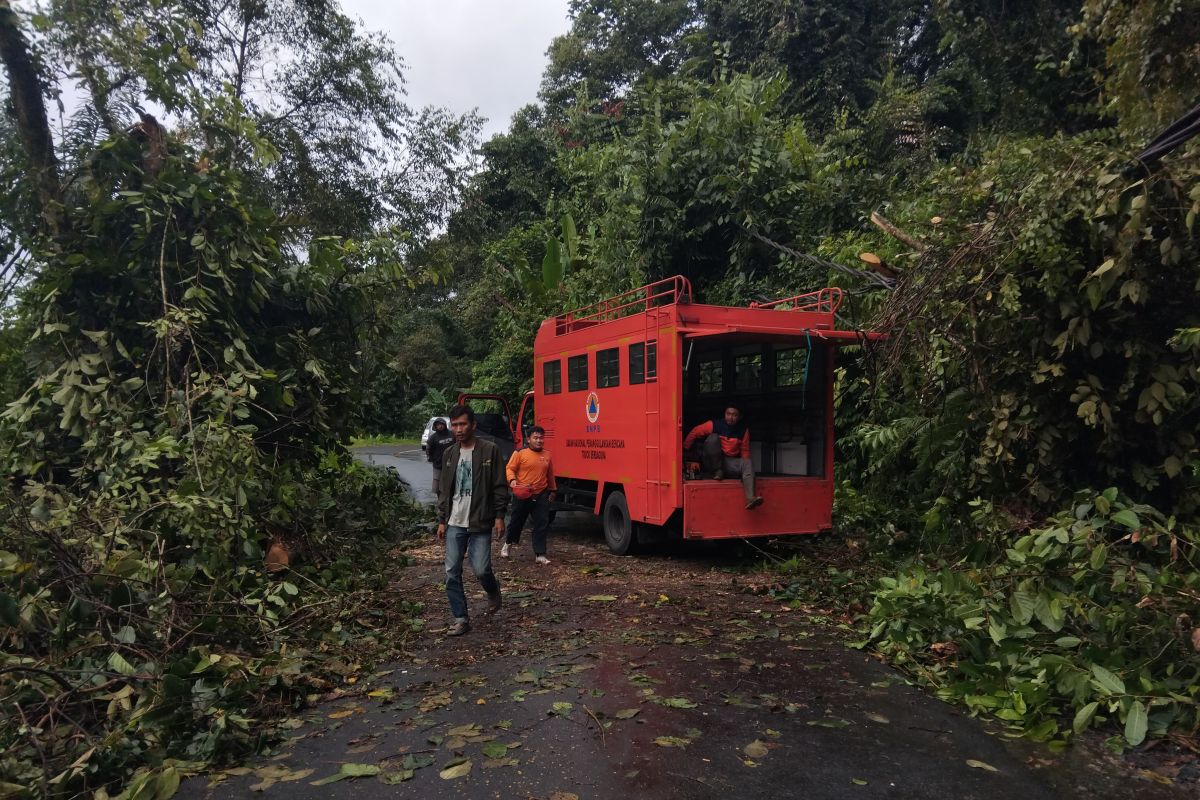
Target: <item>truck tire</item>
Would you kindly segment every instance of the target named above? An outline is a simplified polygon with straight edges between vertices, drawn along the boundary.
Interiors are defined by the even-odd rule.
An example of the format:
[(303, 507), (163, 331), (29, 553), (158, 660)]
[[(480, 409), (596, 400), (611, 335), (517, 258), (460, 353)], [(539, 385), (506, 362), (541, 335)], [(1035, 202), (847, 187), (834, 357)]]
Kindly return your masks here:
[(634, 548), (635, 541), (632, 523), (626, 499), (622, 491), (613, 491), (606, 500), (602, 510), (602, 518), (605, 540), (611, 552), (621, 556), (629, 554)]

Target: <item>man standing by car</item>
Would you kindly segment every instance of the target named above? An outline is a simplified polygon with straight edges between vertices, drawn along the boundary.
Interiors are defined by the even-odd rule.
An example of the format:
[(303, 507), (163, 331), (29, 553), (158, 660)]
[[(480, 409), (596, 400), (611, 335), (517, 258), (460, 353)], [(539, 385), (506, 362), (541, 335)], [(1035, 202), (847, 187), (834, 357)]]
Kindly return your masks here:
[(511, 546), (519, 544), (522, 528), (531, 513), (533, 520), (533, 533), (532, 542), (536, 563), (548, 564), (546, 535), (549, 524), (549, 512), (556, 488), (550, 453), (543, 448), (545, 432), (541, 426), (532, 426), (526, 439), (528, 446), (513, 453), (506, 467), (506, 474), (513, 497), (511, 515), (501, 555), (508, 558)]
[(740, 475), (745, 496), (747, 509), (754, 509), (763, 503), (763, 498), (756, 495), (753, 463), (751, 458), (749, 430), (742, 419), (740, 409), (728, 405), (722, 417), (705, 422), (693, 428), (684, 441), (683, 448), (686, 452), (697, 439), (703, 439), (702, 458), (705, 470), (711, 472), (713, 479), (722, 480), (726, 472)]
[(427, 460), (432, 464), (433, 476), (433, 491), (436, 498), (440, 494), (440, 477), (445, 450), (456, 440), (443, 419), (439, 418), (433, 423), (433, 427), (426, 444)]
[(457, 636), (467, 633), (470, 627), (462, 576), (464, 558), (469, 557), (473, 569), (488, 598), (487, 613), (495, 613), (501, 606), (500, 584), (491, 566), (491, 536), (503, 533), (509, 493), (504, 467), (497, 447), (494, 443), (475, 437), (475, 414), (469, 406), (457, 405), (449, 410), (450, 425), (455, 441), (444, 453), (438, 495), (438, 539), (445, 542), (446, 591), (453, 619), (446, 635)]

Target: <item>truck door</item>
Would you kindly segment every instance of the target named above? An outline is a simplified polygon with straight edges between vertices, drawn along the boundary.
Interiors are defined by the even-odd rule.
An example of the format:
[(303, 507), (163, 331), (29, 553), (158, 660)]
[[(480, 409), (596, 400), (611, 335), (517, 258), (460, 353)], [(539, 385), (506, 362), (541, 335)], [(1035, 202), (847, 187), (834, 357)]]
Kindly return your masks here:
[(535, 424), (534, 391), (529, 391), (524, 395), (517, 418), (518, 423), (514, 431), (514, 441), (517, 449), (522, 448), (530, 430)]
[(506, 462), (515, 450), (515, 434), (516, 422), (512, 416), (510, 406), (505, 398), (494, 394), (481, 394), (462, 393), (457, 398), (457, 404), (469, 404), (475, 412), (477, 436), (493, 442), (499, 447), (502, 457)]

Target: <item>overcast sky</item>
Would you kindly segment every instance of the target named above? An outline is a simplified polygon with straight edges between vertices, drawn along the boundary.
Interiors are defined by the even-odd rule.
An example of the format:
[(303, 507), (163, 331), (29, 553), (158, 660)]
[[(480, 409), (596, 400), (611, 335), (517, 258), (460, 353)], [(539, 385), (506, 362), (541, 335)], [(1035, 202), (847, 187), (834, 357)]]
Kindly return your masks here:
[(368, 29), (382, 31), (391, 38), (405, 62), (408, 97), (411, 106), (440, 105), (460, 113), (475, 108), (486, 118), (483, 139), (506, 129), (515, 110), (535, 100), (546, 61), (545, 53), (553, 37), (568, 31), (567, 0), (341, 0), (347, 15), (361, 19)]

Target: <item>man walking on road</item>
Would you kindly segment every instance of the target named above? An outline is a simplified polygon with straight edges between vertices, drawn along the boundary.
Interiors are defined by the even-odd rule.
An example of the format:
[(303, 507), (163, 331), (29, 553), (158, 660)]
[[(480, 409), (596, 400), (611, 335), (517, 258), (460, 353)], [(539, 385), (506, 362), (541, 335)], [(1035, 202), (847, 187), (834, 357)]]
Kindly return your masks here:
[(440, 418), (434, 422), (432, 431), (426, 444), (427, 459), (432, 464), (433, 474), (433, 491), (436, 498), (440, 492), (440, 478), (444, 454), (446, 450), (455, 440), (453, 433), (449, 430), (445, 422)]
[(445, 541), (446, 590), (453, 621), (446, 635), (457, 636), (467, 633), (470, 628), (462, 575), (464, 558), (468, 559), (488, 598), (487, 614), (495, 613), (501, 606), (500, 584), (491, 566), (491, 536), (503, 533), (505, 515), (509, 500), (509, 492), (499, 450), (495, 444), (475, 437), (475, 414), (469, 406), (457, 405), (449, 410), (450, 427), (456, 441), (444, 453), (438, 496), (438, 538)]
[(533, 521), (533, 532), (532, 543), (536, 563), (543, 564), (551, 563), (546, 555), (550, 505), (553, 501), (556, 487), (550, 453), (543, 448), (545, 432), (541, 426), (532, 426), (527, 437), (528, 447), (514, 452), (506, 467), (506, 474), (513, 497), (511, 515), (504, 544), (500, 555), (507, 558), (510, 554), (510, 546), (519, 544), (521, 532), (527, 519), (532, 515)]
[(740, 410), (732, 406), (727, 406), (722, 417), (702, 423), (694, 428), (685, 439), (682, 447), (686, 452), (698, 438), (704, 438), (702, 457), (704, 468), (717, 480), (722, 480), (726, 472), (740, 475), (746, 500), (746, 509), (754, 509), (763, 503), (763, 498), (755, 494), (753, 463), (751, 458), (749, 430), (742, 420)]

